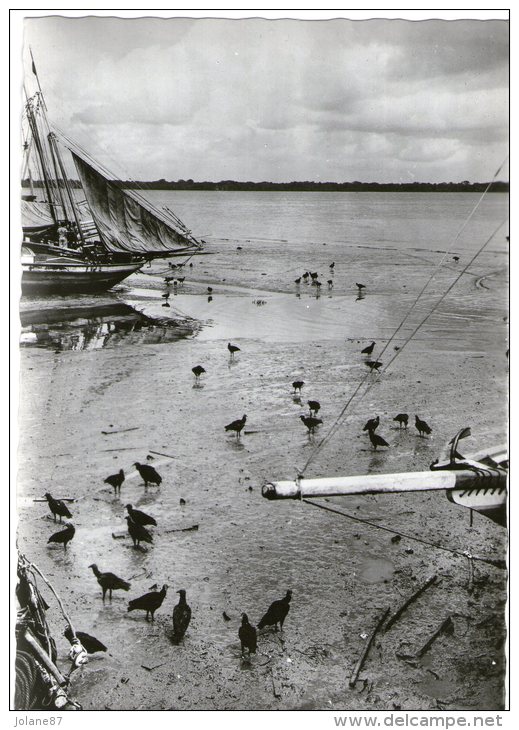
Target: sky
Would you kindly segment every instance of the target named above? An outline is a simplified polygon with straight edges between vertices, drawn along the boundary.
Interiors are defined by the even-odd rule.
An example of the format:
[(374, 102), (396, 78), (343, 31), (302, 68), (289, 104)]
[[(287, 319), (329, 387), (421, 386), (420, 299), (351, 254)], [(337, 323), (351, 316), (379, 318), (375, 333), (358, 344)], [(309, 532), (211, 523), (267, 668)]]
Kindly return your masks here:
[[(28, 49), (30, 45), (52, 121), (122, 179), (223, 180), (288, 182), (294, 180), (384, 182), (490, 180), (508, 155), (509, 87), (509, 27), (505, 20), (357, 20), (247, 19), (66, 17), (50, 16), (24, 19), (20, 44), (28, 90), (35, 90)], [(508, 180), (507, 164), (497, 179)]]

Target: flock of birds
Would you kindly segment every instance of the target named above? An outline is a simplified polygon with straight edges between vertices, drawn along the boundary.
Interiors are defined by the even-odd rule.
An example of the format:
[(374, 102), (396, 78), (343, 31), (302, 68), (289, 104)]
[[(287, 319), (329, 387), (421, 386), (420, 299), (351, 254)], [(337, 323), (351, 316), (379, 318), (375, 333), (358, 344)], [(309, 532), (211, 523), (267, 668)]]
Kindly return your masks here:
[[(288, 590), (283, 598), (272, 603), (258, 623), (257, 628), (249, 622), (247, 614), (243, 613), (238, 635), (240, 641), (242, 658), (250, 660), (250, 655), (257, 652), (258, 630), (272, 626), (278, 632), (278, 624), (281, 630), (289, 611), (292, 592)], [(128, 503), (126, 506), (128, 531), (135, 547), (139, 547), (141, 542), (152, 543), (153, 539), (147, 526), (157, 526), (156, 519)], [(128, 602), (127, 611), (143, 611), (146, 615), (146, 620), (154, 621), (155, 612), (162, 606), (169, 587), (165, 583), (159, 591), (157, 585), (152, 586), (148, 592)], [(182, 641), (191, 621), (192, 611), (186, 600), (186, 589), (178, 589), (179, 599), (173, 610), (172, 616), (173, 630), (170, 641), (177, 645)], [(102, 591), (102, 599), (104, 604), (108, 592), (108, 599), (112, 600), (113, 591), (130, 591), (131, 583), (109, 571), (101, 571), (95, 562), (88, 566), (92, 571)], [(57, 516), (61, 524), (63, 518), (73, 518), (64, 500), (55, 499), (48, 491), (45, 496), (55, 523)], [(74, 631), (87, 653), (106, 652), (108, 648), (95, 637), (80, 631)], [(163, 480), (153, 466), (136, 462), (134, 465), (142, 478), (146, 488), (149, 483), (159, 486)], [(75, 535), (75, 527), (70, 523), (65, 523), (65, 528), (50, 536), (48, 543), (63, 544), (64, 550)], [(121, 487), (125, 480), (123, 469), (107, 478), (103, 481), (113, 487), (115, 495), (120, 494)], [(74, 643), (74, 635), (69, 625), (63, 634), (70, 643)], [(223, 611), (223, 620), (230, 621), (230, 617)]]
[[(316, 296), (319, 296), (322, 283), (319, 279), (319, 273), (315, 272), (305, 271), (301, 276), (297, 277), (294, 281), (299, 290), (301, 283), (309, 284), (316, 287)], [(361, 283), (356, 283), (356, 285), (360, 299), (364, 298), (363, 290), (367, 287)], [(326, 280), (328, 290), (332, 290), (334, 282), (332, 278)], [(335, 262), (333, 262), (329, 266), (330, 272), (333, 276), (335, 266)]]
[[(257, 628), (251, 624), (246, 613), (242, 613), (238, 634), (243, 659), (248, 652), (248, 658), (257, 651), (258, 631), (269, 626), (282, 629), (290, 608), (292, 592), (288, 590), (282, 599), (274, 601), (258, 623)], [(135, 548), (140, 548), (141, 542), (153, 544), (153, 537), (148, 527), (157, 525), (155, 518), (127, 503), (127, 529)], [(147, 620), (154, 621), (155, 612), (161, 607), (167, 595), (168, 585), (164, 584), (159, 591), (157, 585), (151, 587), (147, 593), (129, 601), (127, 611), (144, 611)], [(172, 612), (173, 632), (171, 639), (176, 644), (181, 642), (191, 621), (192, 611), (186, 600), (186, 590), (178, 589), (179, 599)], [(130, 591), (131, 583), (108, 571), (102, 572), (96, 563), (89, 566), (100, 586), (104, 603), (107, 593), (112, 600), (112, 592), (117, 590)], [(310, 436), (324, 422), (318, 415), (321, 408), (319, 401), (307, 400), (309, 413), (299, 415)], [(147, 488), (149, 484), (160, 486), (163, 479), (153, 466), (137, 462), (133, 464)], [(363, 431), (367, 431), (374, 450), (378, 447), (388, 447), (389, 443), (376, 432), (381, 420), (378, 415), (365, 423)], [(72, 514), (64, 501), (55, 499), (48, 491), (45, 496), (54, 519), (72, 518)], [(65, 550), (75, 534), (75, 526), (67, 521), (63, 529), (49, 537), (48, 543), (62, 544)], [(97, 639), (82, 632), (75, 632), (87, 652), (106, 651), (106, 647)], [(115, 496), (120, 495), (125, 478), (124, 470), (120, 469), (118, 473), (109, 476), (103, 481), (113, 488)], [(360, 352), (367, 357), (365, 364), (372, 370), (377, 370), (382, 366), (382, 362), (372, 357), (376, 342), (373, 341)], [(225, 426), (225, 431), (235, 433), (238, 440), (248, 418), (245, 413), (241, 418), (234, 420)], [(298, 286), (304, 281), (320, 288), (318, 272), (307, 272), (294, 281)], [(431, 426), (415, 415), (415, 427), (421, 437), (432, 432)], [(399, 428), (407, 429), (409, 417), (407, 413), (400, 413), (392, 419), (399, 424)], [(185, 278), (168, 276), (164, 279), (168, 287), (172, 283), (175, 288), (183, 285)], [(191, 368), (197, 385), (207, 370), (201, 365)], [(294, 396), (301, 395), (305, 382), (297, 379), (292, 384)], [(231, 362), (235, 359), (236, 353), (240, 352), (240, 347), (229, 342), (227, 346)], [(72, 644), (73, 636), (70, 627), (65, 631), (65, 635)], [(168, 306), (169, 289), (161, 296), (166, 300), (163, 306)], [(356, 283), (360, 296), (365, 284)], [(223, 616), (226, 621), (231, 620), (224, 610)], [(334, 282), (330, 279), (327, 283), (330, 289)], [(332, 273), (335, 265), (333, 261), (330, 267)], [(212, 288), (208, 286), (208, 293), (212, 294)]]

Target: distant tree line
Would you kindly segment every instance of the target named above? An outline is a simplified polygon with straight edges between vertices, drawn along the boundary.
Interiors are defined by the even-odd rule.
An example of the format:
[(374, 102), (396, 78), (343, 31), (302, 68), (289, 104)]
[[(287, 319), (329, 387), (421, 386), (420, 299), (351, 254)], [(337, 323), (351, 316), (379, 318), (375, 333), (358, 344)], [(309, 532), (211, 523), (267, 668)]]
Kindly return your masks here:
[[(488, 182), (470, 182), (466, 180), (461, 182), (447, 182), (435, 183), (419, 182), (407, 183), (345, 182), (341, 183), (331, 182), (297, 181), (282, 183), (266, 182), (241, 182), (230, 180), (215, 182), (186, 180), (170, 181), (161, 179), (153, 181), (112, 181), (115, 185), (128, 189), (181, 190), (253, 191), (293, 191), (342, 192), (482, 192), (488, 187)], [(489, 192), (509, 192), (509, 183), (498, 181), (492, 184)], [(77, 188), (81, 187), (80, 182), (76, 180), (69, 180), (71, 186)], [(43, 182), (38, 180), (32, 183), (34, 187), (43, 187)], [(30, 187), (30, 183), (27, 179), (22, 181), (22, 187), (26, 188)]]

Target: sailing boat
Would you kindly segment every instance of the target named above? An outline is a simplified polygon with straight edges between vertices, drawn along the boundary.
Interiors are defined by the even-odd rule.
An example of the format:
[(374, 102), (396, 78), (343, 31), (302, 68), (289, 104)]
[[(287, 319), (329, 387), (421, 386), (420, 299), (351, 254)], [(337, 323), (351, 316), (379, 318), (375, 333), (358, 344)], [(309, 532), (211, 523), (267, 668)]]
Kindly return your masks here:
[[(38, 90), (25, 104), (24, 156), (22, 181), (31, 191), (22, 193), (22, 293), (81, 293), (107, 290), (141, 268), (144, 264), (152, 259), (196, 253), (201, 249), (201, 244), (174, 213), (166, 208), (160, 210), (144, 198), (139, 191), (127, 189), (85, 151), (67, 137), (52, 130), (47, 117), (45, 100), (38, 81)], [(68, 178), (61, 150), (62, 145), (71, 153), (85, 200), (79, 202), (78, 183)], [(32, 170), (37, 170), (40, 180), (38, 188), (33, 179)], [(34, 62), (31, 69), (37, 78)], [(39, 200), (36, 190), (42, 194), (43, 199)]]

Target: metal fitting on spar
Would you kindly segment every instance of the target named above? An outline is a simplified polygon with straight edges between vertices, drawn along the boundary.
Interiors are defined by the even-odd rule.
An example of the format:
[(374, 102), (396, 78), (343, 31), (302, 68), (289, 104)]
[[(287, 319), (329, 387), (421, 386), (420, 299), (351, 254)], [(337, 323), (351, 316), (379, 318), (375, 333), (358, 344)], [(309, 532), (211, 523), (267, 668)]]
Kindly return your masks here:
[(292, 482), (283, 482), (283, 487), (280, 488), (281, 482), (269, 482), (264, 484), (262, 488), (262, 496), (267, 499), (271, 500), (284, 499), (298, 499), (302, 497), (302, 494), (299, 480)]

